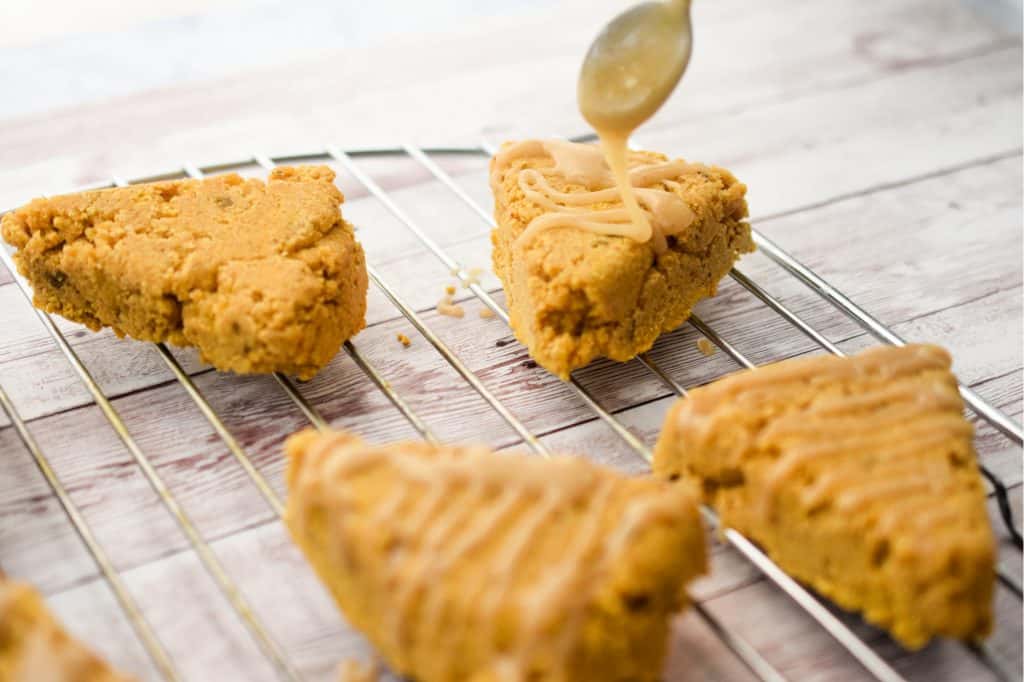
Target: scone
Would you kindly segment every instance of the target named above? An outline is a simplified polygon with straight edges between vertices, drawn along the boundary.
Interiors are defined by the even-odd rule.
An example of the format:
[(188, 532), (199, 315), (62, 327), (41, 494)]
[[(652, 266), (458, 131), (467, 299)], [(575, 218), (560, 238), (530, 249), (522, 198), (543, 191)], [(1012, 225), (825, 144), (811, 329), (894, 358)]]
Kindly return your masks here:
[(483, 448), (402, 443), (374, 447), (347, 433), (321, 435), (305, 432), (290, 439), (286, 522), (292, 535), (336, 599), (347, 620), (366, 635), (393, 670), (419, 682), (477, 682), (505, 680), (615, 682), (660, 680), (670, 617), (686, 603), (685, 584), (706, 569), (705, 538), (693, 493), (653, 478), (629, 479), (580, 459), (560, 458), (549, 460), (493, 453)]
[(496, 228), (492, 233), (494, 270), (504, 285), (513, 331), (540, 365), (562, 378), (600, 356), (623, 362), (650, 348), (659, 335), (684, 323), (698, 300), (712, 295), (739, 255), (754, 250), (744, 197), (746, 188), (724, 169), (674, 160), (653, 152), (630, 152), (629, 164), (640, 203), (646, 208), (656, 235), (645, 243), (614, 234), (628, 218), (599, 148), (557, 140), (533, 140), (505, 144), (491, 162), (491, 185), (495, 201)]
[(284, 372), (308, 379), (335, 355), (343, 342), (364, 327), (367, 279), (363, 250), (338, 209), (344, 198), (333, 182), (334, 173), (325, 166), (274, 169), (266, 183), (232, 174), (197, 180), (170, 181), (38, 199), (2, 217), (3, 238), (18, 249), (14, 261), (34, 289), (34, 305), (97, 330), (108, 325), (120, 336), (198, 348), (204, 360), (219, 369), (245, 373)]
[(670, 410), (656, 448), (654, 470), (663, 477), (691, 479), (703, 488), (705, 501), (717, 509), (723, 522), (759, 543), (782, 568), (846, 609), (861, 611), (867, 620), (888, 630), (906, 648), (917, 649), (939, 634), (971, 641), (983, 638), (991, 630), (995, 548), (985, 504), (985, 494), (972, 443), (973, 427), (966, 419), (948, 353), (933, 345), (873, 348), (848, 359), (831, 356), (791, 360), (736, 374), (691, 392)]
[(0, 682), (129, 682), (132, 678), (119, 674), (79, 642), (68, 635), (47, 609), (40, 595), (30, 585), (6, 579), (0, 573)]

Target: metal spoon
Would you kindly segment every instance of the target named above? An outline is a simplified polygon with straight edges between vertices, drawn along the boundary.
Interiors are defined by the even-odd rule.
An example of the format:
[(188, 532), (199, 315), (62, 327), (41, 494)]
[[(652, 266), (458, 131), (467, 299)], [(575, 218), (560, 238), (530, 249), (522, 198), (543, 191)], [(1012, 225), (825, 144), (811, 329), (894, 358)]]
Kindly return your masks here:
[(579, 77), (577, 92), (581, 113), (599, 134), (610, 133), (628, 134), (657, 111), (677, 85), (689, 62), (692, 48), (692, 34), (690, 18), (690, 0), (670, 0), (644, 3), (622, 13), (609, 23), (593, 42), (586, 55)]

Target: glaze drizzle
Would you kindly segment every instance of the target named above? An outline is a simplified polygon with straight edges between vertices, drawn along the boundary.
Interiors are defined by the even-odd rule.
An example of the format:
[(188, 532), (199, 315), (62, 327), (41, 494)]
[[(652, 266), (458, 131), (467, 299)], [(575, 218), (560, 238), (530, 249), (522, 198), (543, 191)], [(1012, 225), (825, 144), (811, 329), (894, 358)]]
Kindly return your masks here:
[[(736, 375), (697, 392), (682, 402), (674, 420), (691, 448), (709, 447), (733, 410), (756, 413), (766, 405), (776, 405), (771, 417), (750, 443), (737, 442), (729, 458), (737, 457), (732, 466), (743, 466), (743, 459), (775, 452), (765, 471), (760, 497), (766, 514), (771, 514), (784, 489), (799, 489), (803, 508), (812, 511), (827, 505), (844, 514), (870, 514), (876, 519), (875, 529), (885, 532), (907, 525), (927, 534), (956, 517), (959, 508), (934, 504), (940, 496), (957, 493), (960, 484), (945, 450), (959, 443), (969, 452), (974, 427), (961, 415), (963, 405), (949, 368), (950, 358), (940, 347), (918, 346), (873, 349), (852, 358), (825, 357), (786, 362)], [(973, 460), (958, 465), (973, 468)]]
[[(365, 568), (376, 584), (391, 587), (379, 604), (385, 650), (408, 652), (423, 646), (424, 633), (434, 641), (435, 634), (452, 627), (473, 628), (473, 640), (483, 644), (492, 674), (507, 682), (527, 681), (538, 660), (563, 671), (580, 645), (594, 592), (627, 557), (636, 538), (657, 524), (700, 526), (691, 497), (670, 485), (625, 491), (632, 483), (576, 459), (560, 458), (542, 463), (493, 453), (478, 447), (439, 447), (408, 443), (388, 448), (372, 447), (341, 433), (317, 440), (303, 455), (303, 466), (291, 488), (288, 523), (297, 537), (308, 531), (307, 522), (325, 511), (333, 522), (331, 548), (338, 566), (366, 560), (357, 558), (359, 539), (348, 532), (347, 525), (364, 523), (385, 533), (395, 542), (384, 560)], [(577, 520), (559, 552), (547, 552), (543, 570), (539, 573), (530, 561), (550, 538), (544, 529), (566, 521), (566, 514)], [(471, 623), (452, 623), (452, 595), (438, 583), (450, 575), (459, 575), (459, 600), (470, 599), (476, 607)], [(385, 492), (369, 502), (359, 491), (359, 478), (387, 475)], [(458, 679), (458, 656), (444, 657), (444, 672), (437, 679)], [(621, 509), (613, 519), (607, 518), (608, 509)], [(463, 571), (471, 563), (477, 571)]]
[[(580, 229), (599, 234), (626, 237), (638, 242), (650, 242), (656, 254), (667, 250), (666, 237), (680, 233), (692, 224), (696, 216), (684, 200), (671, 190), (679, 187), (677, 178), (701, 167), (679, 160), (637, 165), (629, 169), (629, 181), (645, 214), (644, 220), (635, 220), (624, 206), (593, 209), (596, 204), (622, 202), (621, 195), (601, 149), (597, 146), (553, 139), (549, 140), (528, 140), (506, 145), (496, 154), (492, 167), (492, 186), (500, 186), (501, 179), (516, 159), (548, 155), (554, 163), (552, 167), (543, 169), (525, 168), (518, 173), (518, 184), (524, 194), (547, 212), (533, 219), (518, 239), (525, 244), (541, 231), (562, 227)], [(584, 190), (576, 192), (559, 192), (550, 183), (551, 177), (558, 177), (568, 184), (581, 186)]]

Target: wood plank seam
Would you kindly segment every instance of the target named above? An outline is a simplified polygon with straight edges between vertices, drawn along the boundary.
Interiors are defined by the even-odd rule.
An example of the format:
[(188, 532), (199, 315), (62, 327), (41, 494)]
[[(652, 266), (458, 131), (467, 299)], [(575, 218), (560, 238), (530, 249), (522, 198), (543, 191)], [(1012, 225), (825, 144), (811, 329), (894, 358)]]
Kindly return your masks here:
[[(972, 388), (976, 388), (1001, 379), (1014, 375), (1019, 375), (1024, 370), (1024, 366), (1018, 366), (1018, 367), (1009, 371), (983, 379), (971, 385)], [(1019, 397), (1012, 403), (1019, 405), (1021, 401)], [(1005, 405), (1010, 405), (1008, 401)]]
[(1018, 146), (999, 153), (988, 155), (924, 173), (908, 176), (902, 179), (869, 186), (863, 189), (839, 194), (823, 200), (752, 218), (750, 222), (759, 224), (831, 206), (852, 199), (861, 198), (875, 194), (905, 187), (975, 168), (987, 166), (1005, 160), (1021, 156), (1024, 152), (1024, 147)]

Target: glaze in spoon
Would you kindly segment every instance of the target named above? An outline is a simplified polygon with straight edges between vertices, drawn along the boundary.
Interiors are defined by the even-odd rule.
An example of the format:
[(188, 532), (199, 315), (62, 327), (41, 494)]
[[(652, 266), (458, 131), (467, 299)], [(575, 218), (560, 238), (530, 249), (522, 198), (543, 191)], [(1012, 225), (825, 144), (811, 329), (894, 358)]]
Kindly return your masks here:
[(692, 49), (692, 32), (690, 18), (690, 0), (670, 0), (644, 3), (622, 13), (609, 23), (592, 43), (586, 55), (579, 77), (577, 93), (580, 110), (587, 121), (598, 131), (630, 132), (649, 118), (664, 102), (677, 85), (688, 65)]

